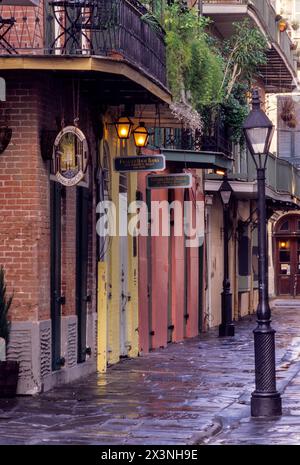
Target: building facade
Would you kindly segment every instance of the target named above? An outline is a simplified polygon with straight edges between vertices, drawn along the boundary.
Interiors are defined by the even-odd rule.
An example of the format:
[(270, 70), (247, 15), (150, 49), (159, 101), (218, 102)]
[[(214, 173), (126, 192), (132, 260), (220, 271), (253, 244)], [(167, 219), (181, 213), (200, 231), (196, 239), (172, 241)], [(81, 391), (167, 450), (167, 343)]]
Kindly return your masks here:
[[(236, 21), (246, 19), (261, 31), (268, 41), (267, 62), (261, 69), (255, 84), (260, 90), (261, 99), (266, 111), (276, 126), (276, 133), (268, 162), (266, 183), (268, 216), (271, 220), (269, 224), (269, 278), (270, 294), (275, 296), (275, 284), (278, 280), (277, 273), (274, 269), (275, 260), (273, 244), (273, 218), (278, 218), (279, 212), (297, 209), (299, 202), (298, 182), (299, 178), (298, 170), (290, 163), (290, 159), (282, 160), (277, 150), (278, 121), (273, 115), (279, 111), (278, 92), (284, 96), (297, 90), (298, 81), (297, 70), (297, 60), (292, 39), (287, 30), (280, 32), (278, 7), (270, 1), (235, 2), (230, 0), (217, 2), (203, 2), (203, 13), (214, 20), (214, 30), (218, 37), (227, 38), (234, 32), (232, 24)], [(255, 167), (247, 150), (233, 145), (231, 149), (231, 155), (234, 160), (232, 169), (227, 174), (230, 185), (233, 190), (230, 210), (229, 239), (229, 269), (232, 299), (232, 318), (237, 319), (255, 311), (258, 299), (258, 255), (256, 203), (257, 189)], [(205, 177), (206, 210), (207, 286), (206, 305), (207, 325), (211, 327), (221, 324), (221, 295), (223, 290), (224, 246), (224, 238), (223, 207), (219, 192), (223, 177), (208, 171)], [(220, 152), (223, 147), (219, 144)]]
[[(148, 10), (137, 0), (99, 0), (79, 7), (73, 2), (26, 0), (3, 0), (0, 7), (0, 205), (1, 227), (0, 263), (5, 267), (8, 287), (15, 294), (10, 316), (12, 322), (8, 358), (20, 362), (19, 394), (33, 394), (95, 371), (103, 372), (122, 358), (138, 356), (198, 334), (221, 323), (221, 299), (224, 263), (224, 239), (223, 206), (218, 193), (224, 177), (214, 173), (219, 170), (227, 171), (234, 196), (230, 211), (229, 232), (230, 278), (233, 301), (233, 318), (239, 318), (255, 310), (258, 286), (255, 169), (244, 149), (233, 146), (218, 126), (209, 141), (199, 140), (175, 118), (170, 109), (172, 99), (167, 85), (165, 32), (141, 20)], [(267, 109), (270, 93), (292, 92), (297, 78), (289, 34), (277, 32), (276, 10), (267, 2), (268, 23), (260, 2), (242, 3), (224, 2), (203, 2), (203, 14), (213, 18), (213, 32), (226, 39), (232, 32), (232, 23), (246, 17), (267, 36), (269, 45), (267, 65), (260, 70), (261, 76), (258, 81)], [(278, 289), (292, 289), (292, 281), (297, 275), (297, 244), (290, 229), (282, 232), (279, 212), (298, 208), (300, 196), (300, 180), (297, 168), (276, 154), (269, 159), (267, 189), (270, 236), (279, 254), (274, 255), (276, 270), (291, 271), (290, 285), (282, 284), (289, 275), (271, 280)], [(149, 173), (156, 173), (155, 168), (144, 172), (117, 169), (118, 163), (133, 157), (159, 156), (164, 157), (165, 169), (159, 173), (165, 177), (184, 175), (190, 180), (189, 186), (173, 189), (163, 184), (155, 189), (149, 185)], [(137, 148), (132, 134), (122, 138), (117, 130), (121, 118), (125, 118), (132, 131), (144, 123), (151, 133), (148, 148)], [(165, 214), (170, 218), (168, 234), (161, 229), (156, 236), (150, 234), (153, 221), (151, 214), (155, 205), (159, 207), (157, 221)], [(128, 226), (135, 214), (145, 207), (143, 219), (147, 235), (128, 235)], [(193, 225), (197, 217), (199, 224), (197, 242), (189, 248), (187, 233), (176, 234), (175, 226)], [(115, 231), (102, 235), (107, 226), (105, 205), (113, 205), (116, 212)], [(134, 202), (142, 202), (136, 211), (129, 210)], [(186, 202), (192, 206), (188, 214), (185, 208)], [(299, 227), (294, 217), (289, 224)], [(179, 215), (173, 207), (179, 205)]]

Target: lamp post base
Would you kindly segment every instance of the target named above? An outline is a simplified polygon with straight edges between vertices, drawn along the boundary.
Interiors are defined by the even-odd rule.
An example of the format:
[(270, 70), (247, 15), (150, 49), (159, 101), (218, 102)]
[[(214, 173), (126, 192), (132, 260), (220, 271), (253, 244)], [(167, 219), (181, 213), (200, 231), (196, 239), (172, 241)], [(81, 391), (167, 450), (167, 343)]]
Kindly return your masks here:
[(221, 323), (219, 326), (219, 337), (233, 337), (235, 334), (235, 328), (232, 322), (232, 295), (230, 291), (230, 283), (227, 278), (224, 283), (224, 290), (221, 297), (222, 312), (222, 318)]
[(251, 417), (276, 417), (282, 415), (282, 405), (280, 393), (277, 392), (273, 393), (261, 393), (254, 391), (251, 397)]
[(234, 337), (235, 333), (235, 328), (233, 324), (222, 324), (220, 325), (219, 326), (219, 337)]

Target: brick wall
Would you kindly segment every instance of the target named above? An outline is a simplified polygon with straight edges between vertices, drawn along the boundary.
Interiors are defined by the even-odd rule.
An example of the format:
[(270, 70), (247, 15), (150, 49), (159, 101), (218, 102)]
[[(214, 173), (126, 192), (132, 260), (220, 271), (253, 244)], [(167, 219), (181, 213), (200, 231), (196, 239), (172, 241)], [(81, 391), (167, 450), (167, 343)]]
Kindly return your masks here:
[[(0, 6), (0, 16), (4, 19), (9, 19), (14, 18), (15, 21), (12, 28), (6, 33), (5, 38), (11, 46), (17, 49), (26, 49), (26, 54), (30, 53), (34, 53), (34, 49), (44, 49), (44, 1), (40, 0), (39, 7), (5, 6)], [(7, 54), (7, 50), (3, 47), (0, 47), (0, 54)], [(1, 32), (4, 33), (6, 30), (6, 26), (4, 26)]]
[[(11, 314), (13, 321), (42, 320), (50, 319), (50, 211), (49, 162), (42, 160), (40, 146), (40, 129), (58, 130), (57, 122), (63, 115), (68, 123), (73, 121), (71, 98), (72, 94), (71, 80), (64, 84), (58, 79), (44, 75), (17, 73), (3, 75), (7, 83), (7, 103), (0, 102), (0, 125), (5, 125), (5, 119), (13, 131), (12, 140), (5, 152), (0, 157), (0, 264), (3, 264), (7, 272), (8, 292), (15, 291)], [(66, 198), (62, 200), (62, 290), (66, 297), (66, 304), (63, 308), (63, 315), (71, 315), (76, 313), (75, 297), (76, 245), (76, 188), (66, 188)], [(93, 300), (89, 307), (89, 311), (96, 311), (96, 295), (95, 210), (95, 200), (90, 206), (89, 245), (89, 278), (88, 289), (92, 292)], [(91, 130), (91, 119), (88, 111), (84, 111), (81, 127), (89, 139), (93, 154), (95, 154), (95, 146)], [(89, 108), (89, 102), (82, 102), (82, 108)], [(93, 180), (92, 171), (89, 179)]]
[(45, 239), (49, 225), (47, 210), (48, 191), (47, 186), (47, 170), (40, 156), (39, 143), (39, 115), (40, 111), (38, 89), (35, 81), (28, 76), (21, 80), (12, 77), (7, 80), (7, 102), (0, 105), (0, 120), (2, 124), (7, 124), (11, 127), (13, 132), (11, 142), (6, 150), (0, 157), (0, 263), (4, 265), (7, 273), (8, 292), (14, 291), (14, 299), (12, 307), (12, 319), (17, 320), (35, 320), (39, 318), (38, 312), (45, 310), (44, 304), (47, 299), (47, 288), (40, 292), (40, 288), (45, 285), (45, 274), (40, 263), (48, 260), (48, 249)]

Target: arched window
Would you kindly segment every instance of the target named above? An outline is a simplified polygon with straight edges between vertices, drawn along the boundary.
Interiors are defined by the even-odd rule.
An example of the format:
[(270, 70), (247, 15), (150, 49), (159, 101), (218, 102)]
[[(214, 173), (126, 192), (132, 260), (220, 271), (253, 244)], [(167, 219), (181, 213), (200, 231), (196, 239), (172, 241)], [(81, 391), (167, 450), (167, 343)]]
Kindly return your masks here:
[(287, 232), (285, 231), (289, 231), (289, 221), (287, 221), (289, 220), (285, 221), (281, 224), (280, 229), (280, 231)]

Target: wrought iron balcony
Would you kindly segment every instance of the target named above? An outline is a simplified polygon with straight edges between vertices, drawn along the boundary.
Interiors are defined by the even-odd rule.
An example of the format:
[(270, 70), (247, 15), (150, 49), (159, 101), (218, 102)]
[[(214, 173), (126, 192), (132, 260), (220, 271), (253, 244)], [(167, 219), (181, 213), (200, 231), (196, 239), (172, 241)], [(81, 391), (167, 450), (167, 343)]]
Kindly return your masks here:
[[(275, 192), (279, 194), (287, 194), (300, 200), (300, 172), (297, 168), (287, 161), (283, 159), (273, 155), (269, 155), (267, 163), (266, 178), (266, 185), (272, 189)], [(251, 158), (252, 157), (247, 157), (248, 163), (248, 170), (247, 179), (250, 181), (254, 181), (256, 178), (256, 168)]]
[(152, 145), (167, 149), (180, 150), (212, 152), (221, 153), (230, 158), (232, 157), (232, 144), (229, 136), (226, 132), (219, 124), (209, 133), (200, 134), (196, 130), (196, 133), (188, 129), (174, 128), (166, 128), (156, 129), (150, 141)]
[(126, 61), (151, 76), (161, 84), (166, 85), (166, 49), (164, 39), (164, 31), (158, 27), (153, 28), (143, 19), (148, 10), (137, 0), (55, 0), (40, 2), (39, 7), (0, 6), (0, 55), (36, 55), (97, 56), (104, 56)]
[(217, 27), (221, 27), (221, 32), (225, 37), (231, 34), (232, 28), (232, 22), (248, 18), (261, 29), (260, 30), (266, 34), (272, 47), (268, 53), (268, 64), (261, 71), (269, 91), (275, 91), (275, 87), (283, 89), (294, 87), (294, 80), (297, 75), (297, 61), (292, 49), (292, 41), (286, 31), (280, 33), (276, 19), (277, 14), (270, 0), (203, 0), (203, 8), (204, 14), (211, 17), (215, 22)]
[[(291, 204), (300, 205), (300, 170), (287, 161), (274, 155), (270, 154), (267, 161), (266, 174), (266, 179), (267, 197), (279, 202)], [(253, 199), (257, 197), (257, 174), (256, 167), (250, 155), (245, 152), (243, 157), (243, 161), (236, 162), (235, 172), (227, 174), (232, 184), (237, 198), (245, 199), (249, 198)], [(222, 177), (214, 174), (206, 174), (206, 191), (215, 191), (214, 186), (215, 181), (221, 182)], [(217, 182), (216, 192), (219, 187)]]
[(218, 120), (208, 128), (207, 132), (204, 133), (202, 137), (202, 150), (208, 151), (223, 152), (227, 157), (232, 157), (233, 148), (233, 144), (231, 141), (229, 130), (222, 124), (221, 120)]

